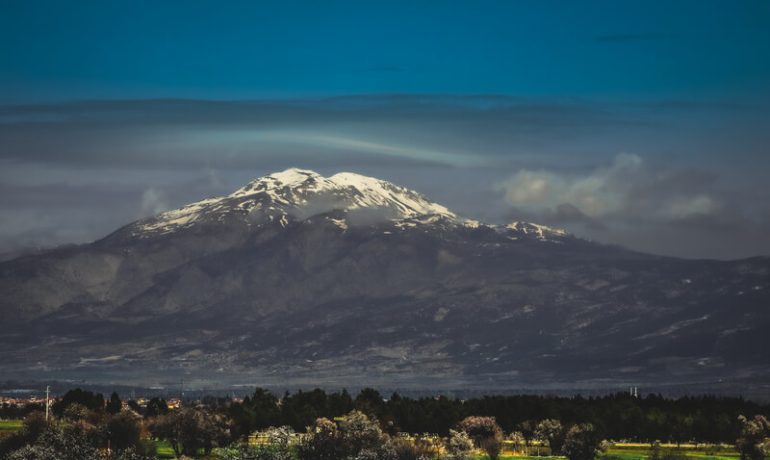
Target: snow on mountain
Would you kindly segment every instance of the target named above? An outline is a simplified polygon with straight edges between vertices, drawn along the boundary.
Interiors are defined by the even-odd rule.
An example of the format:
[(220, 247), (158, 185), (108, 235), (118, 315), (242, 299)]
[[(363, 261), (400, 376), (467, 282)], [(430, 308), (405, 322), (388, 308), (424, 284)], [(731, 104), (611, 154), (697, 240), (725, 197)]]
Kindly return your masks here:
[[(428, 199), (419, 193), (383, 180), (348, 172), (341, 172), (326, 178), (315, 171), (291, 168), (284, 171), (270, 174), (257, 179), (227, 196), (210, 198), (136, 222), (133, 234), (140, 237), (156, 234), (164, 234), (190, 227), (199, 222), (221, 222), (233, 217), (249, 225), (258, 225), (265, 222), (278, 222), (284, 227), (292, 220), (302, 220), (333, 210), (345, 211), (349, 217), (394, 221), (397, 227), (404, 228), (441, 223), (476, 228), (483, 224), (476, 221), (459, 217), (447, 208)], [(515, 222), (498, 230), (519, 233), (523, 236), (534, 236), (542, 242), (565, 236), (566, 232), (541, 225), (522, 222)], [(336, 218), (333, 223), (343, 229), (348, 229), (348, 222)]]
[(504, 227), (505, 229), (528, 236), (532, 236), (541, 241), (554, 241), (569, 235), (564, 229), (554, 228), (539, 224), (527, 222), (514, 221)]
[(140, 228), (144, 231), (156, 231), (171, 230), (175, 228), (186, 226), (195, 222), (205, 211), (214, 211), (221, 208), (221, 198), (210, 198), (191, 204), (187, 205), (179, 209), (164, 212), (152, 218), (143, 220)]
[(235, 198), (266, 194), (273, 203), (297, 207), (315, 204), (319, 201), (327, 200), (336, 209), (352, 210), (366, 208), (386, 208), (395, 212), (394, 218), (404, 218), (435, 214), (455, 219), (457, 216), (446, 208), (430, 201), (418, 193), (382, 180), (353, 173), (345, 172), (339, 173), (327, 178), (313, 171), (292, 168), (285, 171), (268, 175), (254, 181), (229, 196)]

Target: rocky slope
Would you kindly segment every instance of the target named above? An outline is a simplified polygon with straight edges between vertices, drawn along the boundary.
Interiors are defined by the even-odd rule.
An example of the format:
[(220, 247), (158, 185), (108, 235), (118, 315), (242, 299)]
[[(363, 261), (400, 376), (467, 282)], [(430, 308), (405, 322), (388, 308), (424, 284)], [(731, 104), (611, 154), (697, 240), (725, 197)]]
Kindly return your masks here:
[(622, 386), (626, 383), (759, 382), (769, 376), (770, 260), (763, 258), (725, 262), (657, 257), (581, 240), (563, 231), (523, 221), (500, 227), (464, 219), (413, 191), (379, 180), (349, 173), (324, 177), (311, 171), (292, 169), (257, 179), (228, 196), (208, 199), (131, 224), (96, 242), (0, 262), (0, 371), (12, 378), (77, 378), (146, 384), (184, 377), (214, 384), (251, 383), (341, 386), (363, 384), (421, 387), (513, 387), (518, 385), (559, 384)]

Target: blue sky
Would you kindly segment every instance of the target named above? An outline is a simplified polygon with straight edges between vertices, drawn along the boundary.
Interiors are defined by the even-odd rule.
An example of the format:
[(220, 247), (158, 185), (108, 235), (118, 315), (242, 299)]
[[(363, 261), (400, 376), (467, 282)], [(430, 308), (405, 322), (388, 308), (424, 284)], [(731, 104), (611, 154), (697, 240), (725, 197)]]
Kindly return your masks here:
[(418, 190), (465, 215), (495, 222), (525, 218), (563, 227), (582, 236), (652, 252), (689, 257), (731, 258), (770, 253), (770, 191), (765, 183), (770, 163), (770, 1), (538, 1), (281, 2), (229, 1), (4, 1), (0, 3), (0, 233), (0, 252), (92, 240), (135, 218), (215, 194), (226, 193), (255, 176), (295, 165), (329, 173), (351, 170), (392, 180)]
[(4, 100), (173, 97), (237, 99), (375, 93), (490, 93), (511, 95), (686, 98), (747, 96), (766, 89), (770, 71), (770, 4), (763, 2), (670, 1), (524, 2), (505, 1), (273, 2), (235, 1), (5, 1), (0, 5), (0, 38), (3, 44), (0, 80)]

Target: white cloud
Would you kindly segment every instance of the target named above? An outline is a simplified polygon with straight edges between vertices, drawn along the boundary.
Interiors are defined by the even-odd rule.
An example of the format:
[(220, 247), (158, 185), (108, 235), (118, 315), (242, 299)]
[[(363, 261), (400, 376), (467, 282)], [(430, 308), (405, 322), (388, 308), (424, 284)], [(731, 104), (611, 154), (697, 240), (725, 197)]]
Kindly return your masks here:
[(508, 203), (518, 207), (530, 209), (552, 209), (564, 204), (573, 205), (586, 215), (595, 218), (611, 215), (628, 214), (643, 218), (672, 219), (683, 219), (695, 216), (718, 213), (724, 208), (721, 199), (704, 189), (704, 183), (712, 184), (698, 174), (663, 170), (650, 167), (638, 154), (618, 154), (609, 165), (598, 167), (586, 174), (560, 173), (543, 170), (522, 170), (500, 185)]
[(721, 210), (722, 206), (711, 197), (705, 194), (701, 194), (690, 197), (676, 197), (661, 208), (661, 213), (666, 216), (672, 219), (681, 219), (698, 215), (710, 215)]
[(162, 191), (155, 187), (151, 187), (142, 192), (141, 205), (141, 211), (142, 215), (146, 215), (150, 214), (154, 215), (169, 209), (168, 205), (166, 202), (165, 195)]

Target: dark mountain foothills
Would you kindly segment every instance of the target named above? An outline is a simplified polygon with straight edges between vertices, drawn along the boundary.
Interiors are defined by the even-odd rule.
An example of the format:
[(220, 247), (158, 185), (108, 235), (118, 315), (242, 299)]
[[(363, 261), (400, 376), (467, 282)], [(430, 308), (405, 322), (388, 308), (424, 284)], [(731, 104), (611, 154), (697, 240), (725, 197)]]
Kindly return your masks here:
[(767, 381), (770, 376), (770, 258), (731, 261), (689, 260), (649, 255), (584, 240), (557, 229), (521, 221), (500, 227), (464, 219), (414, 192), (383, 181), (349, 173), (323, 177), (311, 171), (292, 169), (257, 179), (229, 196), (209, 199), (133, 223), (96, 242), (21, 257), (0, 263), (0, 372), (10, 379), (54, 379), (150, 384), (182, 378), (204, 384), (318, 385), (332, 387), (368, 385), (393, 388), (591, 388), (642, 385), (712, 385), (737, 389)]

